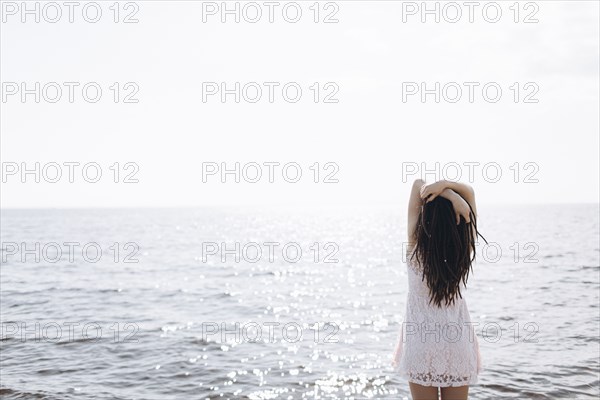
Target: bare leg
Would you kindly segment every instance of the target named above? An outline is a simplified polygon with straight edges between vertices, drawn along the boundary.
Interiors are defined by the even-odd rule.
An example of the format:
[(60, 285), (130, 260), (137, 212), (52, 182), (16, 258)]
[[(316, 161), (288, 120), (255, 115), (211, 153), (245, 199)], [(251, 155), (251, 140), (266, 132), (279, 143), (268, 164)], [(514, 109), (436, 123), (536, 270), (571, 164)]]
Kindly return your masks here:
[(468, 386), (452, 387), (445, 387), (441, 388), (442, 400), (468, 400), (468, 394), (469, 386)]
[(409, 382), (409, 385), (412, 397), (413, 400), (438, 400), (438, 387), (428, 386), (424, 386)]

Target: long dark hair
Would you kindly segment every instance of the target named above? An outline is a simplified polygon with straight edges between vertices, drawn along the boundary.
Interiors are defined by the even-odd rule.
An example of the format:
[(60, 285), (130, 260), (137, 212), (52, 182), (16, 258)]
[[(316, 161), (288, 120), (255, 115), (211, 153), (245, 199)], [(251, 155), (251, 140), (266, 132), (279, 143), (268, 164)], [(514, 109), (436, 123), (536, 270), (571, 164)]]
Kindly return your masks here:
[(473, 262), (476, 257), (476, 241), (478, 235), (487, 243), (484, 237), (478, 232), (476, 218), (471, 207), (469, 224), (462, 218), (457, 226), (455, 214), (452, 204), (448, 199), (439, 196), (430, 202), (423, 204), (416, 227), (416, 245), (413, 254), (423, 271), (422, 279), (426, 279), (430, 294), (430, 302), (442, 308), (442, 301), (447, 306), (453, 304), (457, 296), (462, 299), (460, 287), (461, 281), (466, 285)]

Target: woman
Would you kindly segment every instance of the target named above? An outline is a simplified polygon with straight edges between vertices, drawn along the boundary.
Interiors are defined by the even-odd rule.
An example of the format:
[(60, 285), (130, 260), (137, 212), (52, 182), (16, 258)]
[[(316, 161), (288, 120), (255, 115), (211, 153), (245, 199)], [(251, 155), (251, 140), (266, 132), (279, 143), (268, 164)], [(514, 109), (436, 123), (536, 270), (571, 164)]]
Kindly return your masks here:
[(465, 184), (443, 181), (427, 184), (421, 180), (415, 180), (409, 200), (408, 219), (408, 244), (407, 259), (409, 288), (405, 316), (398, 345), (394, 355), (394, 364), (404, 378), (408, 379), (413, 400), (438, 400), (438, 388), (443, 400), (467, 400), (469, 386), (477, 381), (477, 376), (482, 369), (477, 338), (474, 332), (466, 302), (462, 296), (475, 256), (475, 246), (478, 233), (476, 223), (476, 207), (473, 189)]

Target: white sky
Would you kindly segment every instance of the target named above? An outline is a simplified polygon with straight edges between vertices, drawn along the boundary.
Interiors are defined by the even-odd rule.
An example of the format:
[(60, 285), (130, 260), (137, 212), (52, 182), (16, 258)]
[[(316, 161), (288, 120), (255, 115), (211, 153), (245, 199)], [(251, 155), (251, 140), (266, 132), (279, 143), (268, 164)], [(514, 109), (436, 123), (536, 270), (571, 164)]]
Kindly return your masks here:
[[(599, 3), (595, 1), (538, 1), (537, 24), (513, 23), (510, 2), (502, 2), (503, 17), (497, 24), (487, 23), (476, 9), (474, 24), (464, 17), (459, 23), (420, 23), (418, 15), (402, 23), (402, 1), (337, 1), (339, 24), (312, 23), (311, 2), (302, 2), (303, 17), (298, 24), (286, 23), (276, 9), (276, 23), (220, 23), (218, 15), (202, 22), (202, 2), (181, 1), (138, 1), (137, 24), (112, 23), (111, 1), (102, 5), (103, 17), (96, 25), (84, 22), (77, 10), (72, 24), (64, 19), (57, 23), (20, 22), (20, 15), (2, 15), (0, 64), (1, 82), (42, 82), (98, 82), (105, 92), (97, 104), (86, 103), (76, 90), (76, 101), (42, 102), (36, 104), (31, 95), (25, 104), (16, 95), (1, 103), (1, 161), (5, 163), (96, 162), (102, 166), (103, 176), (98, 184), (85, 183), (76, 169), (75, 183), (34, 183), (31, 175), (24, 184), (18, 176), (9, 176), (1, 188), (1, 207), (105, 207), (285, 204), (360, 204), (385, 205), (405, 203), (410, 185), (402, 182), (402, 163), (434, 163), (497, 162), (504, 174), (498, 183), (485, 182), (478, 167), (473, 184), (482, 203), (564, 203), (599, 202)], [(285, 103), (277, 90), (275, 103), (219, 102), (218, 97), (202, 103), (202, 82), (282, 82), (298, 82), (305, 91), (299, 103)], [(499, 103), (486, 103), (478, 90), (473, 104), (463, 98), (458, 104), (422, 102), (416, 97), (402, 103), (402, 82), (461, 82), (498, 82), (504, 93)], [(276, 183), (225, 183), (214, 177), (202, 183), (202, 162), (233, 163), (298, 162), (304, 175), (300, 183), (286, 183), (277, 168)], [(335, 82), (339, 87), (338, 104), (313, 103), (309, 87), (315, 82)], [(137, 104), (112, 103), (109, 87), (113, 82), (137, 82)], [(538, 104), (513, 103), (509, 87), (515, 83), (533, 82), (539, 85)], [(110, 167), (114, 162), (139, 164), (138, 184), (113, 183)], [(311, 164), (337, 163), (339, 184), (312, 183)], [(524, 183), (527, 162), (536, 163), (538, 183)], [(520, 183), (515, 183), (511, 164), (521, 163)], [(521, 19), (532, 9), (521, 11)]]

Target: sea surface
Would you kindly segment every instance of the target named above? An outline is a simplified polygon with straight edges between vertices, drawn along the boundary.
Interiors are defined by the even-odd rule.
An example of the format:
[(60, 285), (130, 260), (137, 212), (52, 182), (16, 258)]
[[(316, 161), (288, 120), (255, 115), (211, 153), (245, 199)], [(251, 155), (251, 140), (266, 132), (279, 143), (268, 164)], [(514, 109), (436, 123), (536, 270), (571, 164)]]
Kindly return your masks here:
[[(405, 209), (331, 208), (313, 209), (255, 208), (1, 210), (2, 264), (0, 270), (0, 318), (2, 326), (0, 361), (2, 399), (409, 399), (408, 384), (389, 366), (403, 318), (407, 289), (407, 277), (404, 259)], [(480, 206), (479, 227), (489, 244), (481, 242), (466, 296), (480, 345), (484, 369), (477, 384), (470, 388), (470, 399), (597, 399), (599, 395), (600, 319), (599, 205)]]

